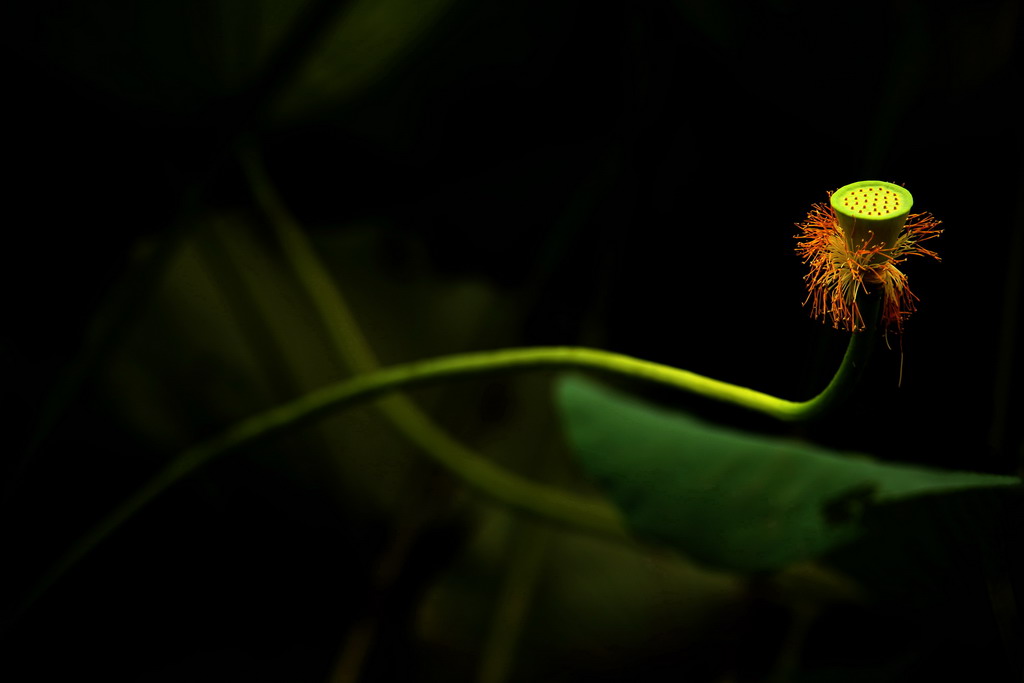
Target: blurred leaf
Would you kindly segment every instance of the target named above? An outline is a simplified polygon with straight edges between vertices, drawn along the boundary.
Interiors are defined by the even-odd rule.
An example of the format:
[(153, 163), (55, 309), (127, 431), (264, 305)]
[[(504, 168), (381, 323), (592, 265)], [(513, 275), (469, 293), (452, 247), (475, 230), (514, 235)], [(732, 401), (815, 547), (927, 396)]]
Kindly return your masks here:
[(344, 102), (361, 93), (364, 88), (379, 79), (425, 35), (455, 0), (358, 0), (349, 6), (278, 104), (277, 111), (282, 118), (289, 119)]
[[(525, 627), (511, 680), (621, 680), (604, 674), (624, 666), (623, 659), (658, 656), (672, 661), (681, 675), (713, 662), (721, 653), (701, 646), (705, 638), (720, 637), (722, 630), (731, 630), (736, 607), (745, 597), (745, 584), (736, 575), (710, 571), (669, 553), (638, 552), (636, 547), (541, 525), (538, 530), (550, 535), (546, 558), (528, 607)], [(459, 654), (457, 666), (467, 659), (475, 662), (493, 615), (503, 573), (517, 561), (524, 525), (537, 526), (535, 521), (517, 518), (505, 509), (491, 507), (481, 511), (472, 539), (452, 567), (433, 584), (416, 612), (417, 635), (440, 652)], [(576, 672), (576, 677), (563, 678), (566, 671)]]
[(797, 561), (813, 558), (853, 540), (861, 534), (861, 512), (877, 503), (895, 502), (918, 496), (976, 488), (1020, 484), (1016, 478), (881, 463), (777, 438), (761, 437), (706, 424), (689, 416), (654, 407), (579, 377), (566, 377), (558, 386), (558, 397), (570, 441), (587, 471), (606, 487), (636, 534), (671, 546), (698, 561), (720, 568), (749, 572), (776, 570)]

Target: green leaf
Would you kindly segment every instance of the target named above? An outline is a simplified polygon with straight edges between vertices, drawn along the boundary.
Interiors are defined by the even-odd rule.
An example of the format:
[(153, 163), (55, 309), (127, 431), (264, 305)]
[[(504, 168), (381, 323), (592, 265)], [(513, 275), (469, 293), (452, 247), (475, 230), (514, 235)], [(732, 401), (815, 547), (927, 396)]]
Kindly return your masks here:
[(290, 86), (275, 108), (277, 115), (284, 120), (302, 118), (313, 112), (320, 112), (358, 96), (369, 86), (383, 78), (403, 59), (408, 57), (453, 6), (455, 0), (356, 0), (351, 2)]
[(776, 570), (794, 562), (813, 558), (856, 539), (862, 532), (860, 521), (865, 508), (930, 494), (1020, 484), (1017, 478), (875, 462), (860, 456), (837, 453), (795, 441), (753, 435), (705, 423), (689, 416), (655, 407), (582, 378), (569, 375), (558, 385), (558, 399), (570, 442), (588, 473), (604, 486), (638, 536), (667, 544), (702, 563), (724, 569), (747, 572)]

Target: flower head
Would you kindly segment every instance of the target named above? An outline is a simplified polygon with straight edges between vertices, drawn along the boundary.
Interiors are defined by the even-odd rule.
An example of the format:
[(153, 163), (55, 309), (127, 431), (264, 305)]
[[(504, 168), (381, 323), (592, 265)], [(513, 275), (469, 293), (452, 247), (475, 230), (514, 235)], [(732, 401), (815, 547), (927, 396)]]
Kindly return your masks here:
[(799, 227), (797, 252), (810, 269), (805, 276), (809, 291), (805, 304), (811, 301), (813, 317), (823, 319), (830, 318), (834, 327), (854, 332), (864, 329), (865, 323), (858, 304), (860, 295), (879, 293), (883, 297), (882, 324), (885, 329), (902, 332), (903, 321), (914, 311), (917, 298), (910, 290), (900, 266), (910, 256), (925, 256), (940, 259), (935, 252), (921, 246), (922, 242), (940, 235), (939, 221), (928, 213), (911, 214), (912, 196), (904, 187), (881, 181), (862, 181), (844, 186), (830, 194), (830, 204), (815, 204)]

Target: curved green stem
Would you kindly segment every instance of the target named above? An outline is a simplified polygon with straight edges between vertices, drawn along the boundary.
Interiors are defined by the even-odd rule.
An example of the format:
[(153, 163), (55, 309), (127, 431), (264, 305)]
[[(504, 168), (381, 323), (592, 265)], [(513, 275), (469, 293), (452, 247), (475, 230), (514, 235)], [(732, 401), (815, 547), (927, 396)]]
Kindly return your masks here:
[[(238, 422), (221, 435), (180, 453), (158, 474), (78, 542), (48, 574), (29, 598), (34, 599), (116, 528), (163, 491), (208, 461), (285, 431), (295, 429), (352, 404), (403, 389), (458, 378), (501, 372), (546, 369), (581, 369), (657, 382), (712, 399), (748, 408), (787, 421), (806, 420), (818, 415), (839, 400), (852, 383), (872, 342), (867, 332), (853, 334), (837, 374), (820, 394), (806, 401), (795, 402), (679, 369), (607, 351), (578, 347), (536, 347), (456, 354), (394, 366), (338, 382)], [(498, 501), (525, 512), (591, 532), (621, 537), (623, 533), (620, 518), (606, 505), (519, 477), (469, 452), (437, 448), (434, 453), (443, 457), (442, 464), (470, 485)], [(428, 439), (429, 428), (422, 433)]]
[(847, 398), (863, 372), (877, 339), (876, 330), (881, 311), (881, 297), (865, 302), (864, 318), (867, 325), (863, 331), (852, 334), (839, 367), (827, 386), (817, 395), (803, 402), (794, 403), (787, 415), (772, 415), (782, 420), (795, 421), (808, 421), (826, 414)]
[[(870, 343), (865, 333), (854, 334), (838, 372), (822, 393), (804, 402), (795, 402), (684, 370), (608, 351), (579, 347), (530, 347), (458, 354), (393, 366), (336, 383), (241, 421), (220, 435), (181, 453), (161, 472), (73, 548), (60, 567), (67, 568), (155, 496), (206, 462), (261, 440), (307, 424), (331, 412), (402, 389), (458, 378), (501, 372), (546, 369), (581, 369), (657, 382), (715, 400), (730, 403), (788, 421), (804, 420), (815, 416), (837, 401), (851, 384), (860, 364), (858, 360)], [(621, 533), (620, 521), (603, 506), (547, 486), (528, 481), (478, 457), (437, 449), (436, 453), (447, 453), (443, 464), (470, 485), (515, 508), (595, 532), (616, 535)]]

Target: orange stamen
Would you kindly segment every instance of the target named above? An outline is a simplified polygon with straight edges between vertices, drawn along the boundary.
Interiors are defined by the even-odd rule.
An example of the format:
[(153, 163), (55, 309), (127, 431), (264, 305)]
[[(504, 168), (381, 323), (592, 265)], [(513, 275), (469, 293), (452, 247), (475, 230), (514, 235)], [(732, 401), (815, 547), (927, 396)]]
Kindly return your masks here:
[(800, 230), (796, 250), (809, 269), (804, 279), (808, 284), (808, 295), (803, 304), (810, 302), (812, 317), (831, 320), (833, 327), (853, 332), (863, 330), (865, 325), (858, 303), (859, 293), (880, 290), (883, 298), (882, 323), (884, 328), (902, 332), (904, 320), (917, 309), (914, 302), (918, 300), (907, 285), (907, 276), (897, 267), (911, 256), (923, 256), (939, 259), (937, 253), (919, 244), (941, 234), (940, 222), (928, 213), (910, 214), (904, 227), (893, 246), (873, 245), (856, 249), (850, 247), (832, 207), (825, 204), (814, 204), (804, 222), (796, 225)]

